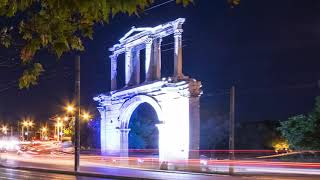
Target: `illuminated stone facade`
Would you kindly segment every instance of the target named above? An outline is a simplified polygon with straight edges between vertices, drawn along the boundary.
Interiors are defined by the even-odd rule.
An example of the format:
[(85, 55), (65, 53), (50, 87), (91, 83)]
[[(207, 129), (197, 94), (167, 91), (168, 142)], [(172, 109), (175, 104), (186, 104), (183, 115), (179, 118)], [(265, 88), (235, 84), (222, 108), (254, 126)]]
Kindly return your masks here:
[[(190, 158), (197, 158), (198, 154), (200, 138), (200, 123), (199, 100), (201, 93), (201, 82), (183, 75), (182, 70), (182, 25), (186, 19), (181, 18), (152, 28), (133, 28), (115, 45), (109, 49), (112, 53), (110, 57), (111, 61), (111, 91), (105, 94), (101, 94), (93, 99), (99, 103), (98, 109), (101, 115), (101, 150), (104, 155), (119, 155), (123, 157), (128, 156), (128, 145), (129, 121), (133, 112), (140, 104), (147, 103), (152, 106), (157, 114), (159, 122), (156, 125), (159, 131), (159, 157), (161, 161), (180, 160), (184, 160)], [(165, 78), (161, 78), (161, 39), (173, 34), (174, 38), (174, 72), (172, 77)], [(117, 89), (117, 56), (125, 52), (125, 88)], [(140, 83), (140, 51), (145, 49), (145, 82)]]

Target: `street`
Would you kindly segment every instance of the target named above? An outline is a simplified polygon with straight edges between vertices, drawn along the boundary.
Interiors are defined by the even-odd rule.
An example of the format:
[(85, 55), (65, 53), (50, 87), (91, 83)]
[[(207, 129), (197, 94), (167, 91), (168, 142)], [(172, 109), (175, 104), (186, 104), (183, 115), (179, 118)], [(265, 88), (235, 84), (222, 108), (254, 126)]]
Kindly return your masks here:
[(66, 180), (76, 180), (74, 179), (81, 180), (85, 180), (83, 179), (90, 180), (98, 180), (103, 178), (98, 178), (79, 176), (67, 175), (63, 174), (53, 173), (48, 173), (32, 171), (19, 170), (13, 169), (4, 168), (0, 168), (0, 179), (10, 179), (14, 180), (27, 179), (31, 179), (35, 180), (42, 179), (59, 180), (63, 179)]
[[(278, 176), (274, 175), (266, 176), (239, 176), (217, 175), (198, 175), (192, 174), (168, 173), (162, 172), (164, 173), (152, 173), (158, 175), (153, 177), (155, 178), (151, 178), (152, 172), (141, 171), (136, 173), (142, 177), (137, 176), (133, 179), (183, 179), (181, 180), (188, 179), (201, 179), (207, 180), (205, 179), (216, 180), (271, 180), (275, 179), (280, 180), (313, 180), (319, 178), (312, 176), (308, 177), (296, 176)], [(48, 179), (53, 180), (57, 179), (71, 180), (76, 179), (80, 180), (84, 179), (89, 180), (112, 179), (126, 179), (125, 177), (111, 178), (94, 177), (82, 176), (78, 176), (59, 173), (45, 172), (30, 171), (24, 170), (20, 170), (8, 168), (0, 168), (0, 179), (10, 179), (14, 180), (25, 179), (30, 179), (34, 180), (41, 179)], [(122, 171), (120, 168), (117, 172)], [(111, 171), (105, 171), (109, 173)]]
[[(105, 178), (117, 179), (125, 177), (129, 177), (133, 179), (139, 178), (146, 179), (172, 179), (187, 180), (200, 179), (207, 180), (211, 179), (220, 180), (238, 180), (261, 179), (267, 180), (276, 179), (282, 180), (297, 179), (318, 179), (320, 176), (308, 176), (289, 174), (275, 175), (277, 174), (262, 175), (258, 173), (249, 175), (238, 175), (234, 176), (214, 174), (189, 173), (185, 172), (169, 171), (157, 171), (134, 168), (113, 167), (96, 161), (90, 161), (89, 158), (84, 157), (81, 161), (81, 173), (90, 173), (103, 174)], [(29, 172), (25, 173), (28, 168), (32, 170), (37, 169), (35, 168), (56, 170), (64, 174), (70, 174), (73, 170), (73, 160), (70, 156), (65, 158), (51, 157), (24, 157), (13, 155), (7, 155), (6, 158), (2, 155), (2, 167), (0, 173), (1, 178), (7, 179), (14, 178), (12, 179), (26, 178), (31, 177), (28, 179), (72, 179), (76, 178), (92, 179), (87, 177), (77, 177), (69, 175), (60, 175), (41, 172)], [(13, 170), (7, 169), (4, 167), (13, 168), (18, 168), (23, 167), (23, 170)], [(50, 178), (51, 176), (55, 176), (55, 178)]]

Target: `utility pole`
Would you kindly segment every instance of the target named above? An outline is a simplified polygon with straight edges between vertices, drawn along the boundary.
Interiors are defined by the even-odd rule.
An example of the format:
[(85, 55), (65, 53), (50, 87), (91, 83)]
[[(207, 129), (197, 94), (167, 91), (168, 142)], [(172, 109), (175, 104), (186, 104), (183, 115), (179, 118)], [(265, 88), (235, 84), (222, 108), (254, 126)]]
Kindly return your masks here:
[[(234, 147), (234, 143), (235, 125), (235, 86), (233, 85), (230, 90), (230, 106), (229, 123), (229, 160), (231, 161), (235, 160)], [(232, 163), (230, 163), (229, 166), (229, 173), (232, 174), (234, 173), (234, 168)]]
[(78, 55), (76, 55), (75, 60), (75, 104), (76, 109), (75, 114), (75, 139), (74, 162), (74, 170), (75, 172), (79, 172), (80, 162), (80, 121), (80, 98), (80, 56)]

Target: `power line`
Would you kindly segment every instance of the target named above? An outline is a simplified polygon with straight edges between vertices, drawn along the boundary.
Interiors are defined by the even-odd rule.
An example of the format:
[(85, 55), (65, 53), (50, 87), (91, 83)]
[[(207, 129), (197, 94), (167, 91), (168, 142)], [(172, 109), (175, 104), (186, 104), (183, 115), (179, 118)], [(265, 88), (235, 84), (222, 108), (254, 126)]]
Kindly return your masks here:
[[(255, 93), (266, 93), (274, 91), (279, 91), (291, 89), (297, 89), (316, 88), (320, 88), (320, 86), (317, 81), (312, 83), (303, 83), (294, 85), (290, 85), (278, 87), (259, 88), (254, 88), (242, 89), (238, 89), (238, 94)], [(202, 96), (206, 97), (210, 97), (219, 96), (229, 95), (230, 93), (229, 89), (220, 89), (215, 92), (209, 92), (202, 95)]]
[[(167, 43), (161, 44), (162, 48), (164, 46), (170, 45), (175, 43), (174, 42), (171, 42)], [(185, 41), (189, 41), (189, 39), (182, 39), (183, 43)]]
[[(0, 88), (0, 93), (2, 93), (14, 87), (17, 87), (18, 85), (18, 81), (16, 80), (11, 82), (10, 82), (5, 85), (8, 87), (5, 87), (1, 89)], [(45, 74), (41, 76), (40, 75), (39, 81), (42, 80), (48, 80), (53, 78), (57, 76), (59, 74), (56, 72), (52, 72), (50, 73)], [(66, 77), (69, 77), (73, 74), (70, 72), (63, 72), (63, 75), (66, 75)]]
[(145, 12), (156, 8), (167, 4), (176, 1), (174, 0), (170, 0), (166, 1), (162, 3), (158, 4), (144, 10)]
[[(170, 50), (174, 50), (174, 48), (167, 48), (169, 49), (160, 50), (163, 52), (170, 51)], [(188, 45), (183, 45), (182, 48), (187, 46)]]

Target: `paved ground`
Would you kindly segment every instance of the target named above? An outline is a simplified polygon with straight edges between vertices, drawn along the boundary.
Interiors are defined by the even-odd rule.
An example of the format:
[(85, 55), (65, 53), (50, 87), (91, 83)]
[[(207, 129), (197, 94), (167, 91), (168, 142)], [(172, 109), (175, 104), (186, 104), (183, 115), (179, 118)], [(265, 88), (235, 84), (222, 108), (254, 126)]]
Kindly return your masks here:
[(34, 180), (77, 180), (99, 180), (103, 178), (96, 178), (80, 176), (67, 175), (54, 173), (48, 173), (32, 171), (19, 170), (3, 168), (0, 168), (0, 179), (17, 180), (23, 180), (27, 179)]
[[(51, 180), (97, 180), (108, 179), (106, 178), (90, 177), (69, 175), (54, 173), (49, 173), (33, 171), (21, 170), (2, 168), (0, 168), (0, 179), (25, 180), (23, 179), (39, 180), (43, 179), (44, 180), (50, 179)], [(216, 175), (211, 175), (213, 176), (208, 176), (207, 180), (208, 179), (215, 180), (275, 180), (273, 179), (280, 180), (314, 180), (318, 178), (314, 177), (310, 177), (294, 176), (296, 177), (284, 176), (238, 176)], [(168, 176), (167, 179), (172, 179), (178, 179), (180, 180), (182, 178), (181, 174), (172, 174), (174, 175), (169, 178)], [(195, 177), (197, 176), (191, 176), (192, 178), (193, 179), (203, 179), (198, 177), (200, 177), (201, 176)], [(189, 176), (191, 175), (184, 175), (185, 176)]]
[[(284, 176), (274, 175), (263, 176), (259, 175), (243, 176), (231, 176), (227, 175), (205, 174), (180, 173), (178, 172), (164, 172), (148, 171), (135, 169), (121, 168), (112, 167), (104, 166), (106, 167), (90, 166), (83, 166), (80, 170), (84, 173), (95, 173), (104, 174), (111, 179), (119, 179), (119, 176), (124, 176), (131, 177), (131, 179), (137, 179), (141, 178), (148, 179), (181, 180), (246, 180), (275, 180), (273, 179), (282, 180), (311, 180), (320, 179), (320, 176), (313, 176), (291, 175)], [(63, 175), (55, 173), (47, 173), (40, 171), (32, 171), (9, 169), (4, 168), (0, 168), (0, 179), (65, 179), (100, 179), (98, 178), (92, 178), (81, 176)], [(56, 169), (62, 171), (72, 171), (72, 166), (59, 164), (59, 166), (45, 163), (23, 162), (19, 162), (15, 161), (15, 167), (24, 167), (37, 168)]]
[[(93, 173), (106, 175), (105, 177), (113, 179), (118, 179), (122, 177), (131, 177), (131, 179), (137, 179), (141, 178), (148, 179), (160, 179), (169, 180), (173, 179), (184, 180), (192, 180), (196, 179), (203, 180), (271, 180), (275, 179), (280, 180), (289, 180), (293, 179), (296, 180), (305, 179), (309, 180), (320, 179), (320, 176), (292, 175), (278, 175), (270, 174), (267, 176), (262, 176), (258, 173), (250, 175), (235, 176), (211, 174), (206, 174), (162, 171), (156, 171), (127, 168), (122, 168), (110, 166), (100, 161), (92, 161), (92, 158), (87, 158), (81, 160), (81, 172), (86, 173)], [(30, 156), (7, 155), (1, 157), (0, 165), (8, 168), (0, 168), (0, 179), (72, 179), (94, 179), (92, 178), (84, 177), (85, 175), (78, 177), (72, 175), (73, 165), (73, 157), (63, 158), (44, 156), (46, 157)], [(52, 174), (47, 171), (33, 171), (31, 172), (25, 171), (33, 168), (52, 169), (58, 170), (61, 173), (70, 174), (66, 175), (57, 174), (57, 170)], [(18, 168), (21, 167), (29, 167), (22, 169), (15, 169), (9, 170), (12, 168)], [(301, 169), (301, 173), (306, 170)], [(93, 176), (97, 178), (102, 176)], [(91, 159), (91, 161), (87, 160)]]

